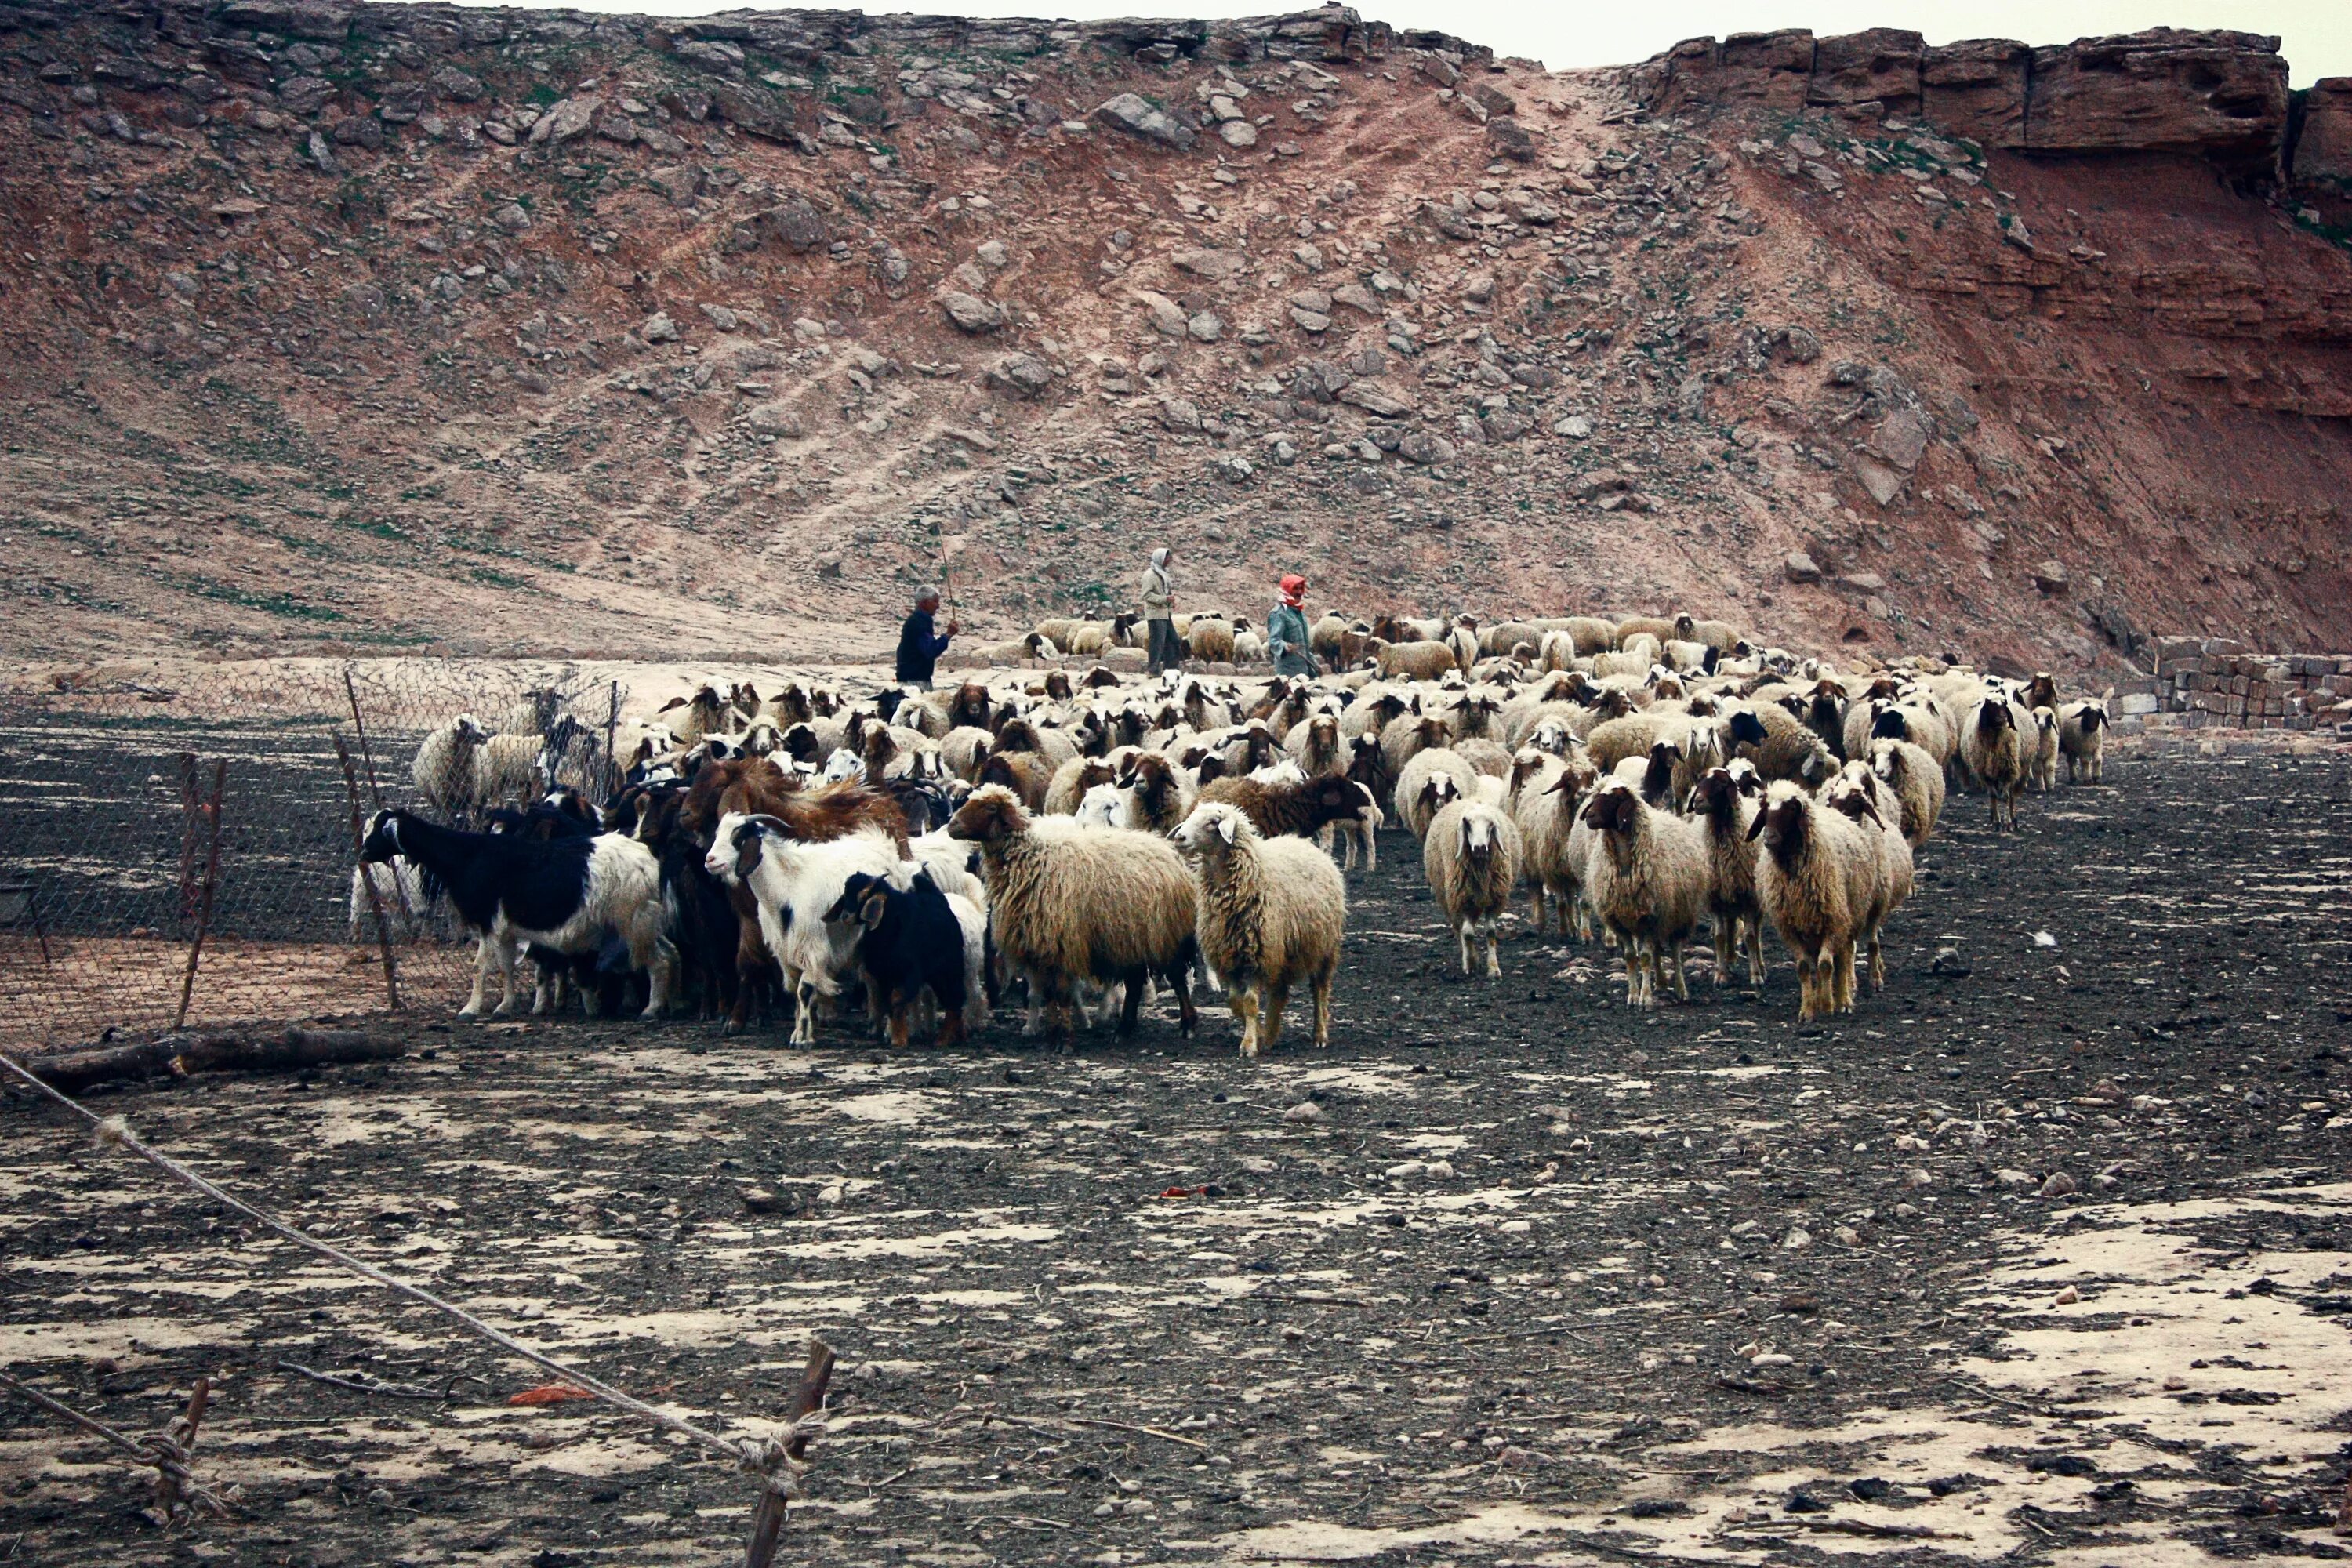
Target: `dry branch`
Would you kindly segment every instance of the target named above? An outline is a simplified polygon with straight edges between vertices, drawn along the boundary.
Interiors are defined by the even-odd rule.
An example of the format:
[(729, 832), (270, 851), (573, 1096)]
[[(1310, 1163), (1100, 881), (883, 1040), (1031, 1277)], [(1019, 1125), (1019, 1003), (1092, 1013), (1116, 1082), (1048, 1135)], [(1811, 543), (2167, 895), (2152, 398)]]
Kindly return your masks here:
[(170, 1035), (140, 1044), (14, 1058), (23, 1067), (56, 1089), (73, 1090), (105, 1082), (186, 1076), (205, 1071), (289, 1071), (323, 1066), (393, 1059), (405, 1054), (405, 1044), (354, 1031), (325, 1031), (290, 1028), (275, 1035), (227, 1033)]

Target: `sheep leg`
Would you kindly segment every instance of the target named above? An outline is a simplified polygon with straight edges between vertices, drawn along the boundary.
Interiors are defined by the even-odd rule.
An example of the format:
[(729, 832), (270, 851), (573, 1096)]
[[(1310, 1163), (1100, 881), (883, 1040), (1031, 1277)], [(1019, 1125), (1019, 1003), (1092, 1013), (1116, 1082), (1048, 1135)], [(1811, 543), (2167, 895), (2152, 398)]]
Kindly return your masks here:
[(1282, 1032), (1284, 1014), (1288, 1002), (1288, 987), (1276, 984), (1265, 992), (1258, 1008), (1258, 1045), (1261, 1049), (1272, 1049), (1278, 1042)]
[(1328, 1048), (1329, 1041), (1331, 1005), (1331, 992), (1336, 968), (1336, 961), (1317, 973), (1311, 981), (1314, 1018), (1314, 1044), (1317, 1048)]
[(1260, 997), (1255, 989), (1236, 985), (1231, 994), (1231, 1008), (1242, 1026), (1238, 1055), (1246, 1059), (1257, 1058), (1260, 1049)]
[(514, 983), (514, 971), (520, 960), (519, 947), (510, 934), (504, 934), (498, 941), (496, 957), (499, 966), (502, 988), (500, 1004), (494, 1010), (494, 1016), (507, 1016), (514, 1012), (519, 1004)]
[(1486, 974), (1491, 979), (1500, 979), (1502, 974), (1497, 948), (1498, 939), (1498, 922), (1493, 915), (1483, 917), (1479, 923), (1485, 942), (1486, 957)]
[(1880, 930), (1874, 926), (1868, 934), (1866, 941), (1867, 963), (1871, 988), (1874, 993), (1884, 991), (1885, 980)]
[(1121, 1036), (1132, 1035), (1138, 1025), (1147, 971), (1139, 966), (1124, 972), (1122, 975), (1125, 990), (1124, 1001), (1116, 1032)]
[(1850, 935), (1837, 946), (1832, 980), (1834, 990), (1832, 997), (1832, 1011), (1851, 1014), (1854, 1009), (1854, 988), (1855, 950), (1853, 939)]
[(793, 988), (795, 1004), (795, 1018), (790, 1040), (795, 1047), (813, 1047), (814, 1041), (816, 990), (814, 986), (804, 979), (795, 981)]
[(1196, 938), (1188, 937), (1173, 963), (1161, 973), (1178, 1001), (1180, 1037), (1189, 1038), (1197, 1027), (1198, 1016), (1190, 983), (1191, 971), (1197, 965), (1206, 968), (1200, 953)]
[(1472, 923), (1465, 920), (1456, 925), (1455, 931), (1459, 950), (1459, 960), (1462, 973), (1466, 977), (1474, 973), (1471, 941)]
[(1677, 938), (1664, 947), (1665, 961), (1668, 964), (1675, 994), (1677, 1001), (1687, 1003), (1690, 997), (1684, 961), (1685, 942)]
[(1627, 1004), (1630, 1008), (1645, 1006), (1644, 997), (1647, 963), (1636, 942), (1627, 942), (1622, 949), (1623, 963), (1627, 979)]
[(1817, 1005), (1819, 963), (1807, 948), (1798, 947), (1794, 951), (1800, 987), (1800, 1022), (1807, 1021), (1814, 1017), (1819, 1010)]
[(887, 1010), (889, 1040), (893, 1048), (905, 1049), (908, 1045), (910, 1033), (909, 999), (901, 994), (892, 994)]
[(937, 1033), (937, 1044), (942, 1047), (951, 1047), (961, 1044), (965, 1038), (964, 1008), (959, 1005), (941, 1009)]
[(1728, 983), (1732, 956), (1738, 946), (1738, 932), (1737, 917), (1718, 915), (1714, 921), (1713, 937), (1713, 979), (1717, 990)]
[(1767, 966), (1760, 918), (1751, 916), (1743, 918), (1750, 985), (1760, 991), (1765, 985)]

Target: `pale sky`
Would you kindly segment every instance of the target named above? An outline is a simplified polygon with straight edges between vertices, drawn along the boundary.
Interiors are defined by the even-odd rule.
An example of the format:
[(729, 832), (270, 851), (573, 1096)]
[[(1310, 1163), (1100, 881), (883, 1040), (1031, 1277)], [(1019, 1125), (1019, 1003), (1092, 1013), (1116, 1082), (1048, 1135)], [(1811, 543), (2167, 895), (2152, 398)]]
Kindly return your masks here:
[[(1685, 37), (1804, 26), (1822, 35), (1856, 31), (1874, 26), (1902, 26), (1922, 32), (1932, 45), (1962, 38), (2007, 37), (2039, 45), (2153, 27), (2225, 28), (2281, 36), (2295, 88), (2320, 77), (2352, 75), (2352, 0), (2268, 0), (2260, 5), (2212, 0), (1667, 0), (1591, 8), (1545, 0), (1356, 0), (1362, 14), (1401, 27), (1435, 27), (1490, 47), (1499, 54), (1535, 58), (1553, 68), (1630, 63), (1651, 56)], [(1159, 6), (1147, 0), (1062, 0), (1057, 4), (1019, 0), (935, 0), (906, 8), (964, 15), (1091, 18), (1141, 16), (1244, 16), (1310, 8), (1308, 0), (1191, 0)], [(701, 15), (732, 6), (688, 0), (570, 0), (580, 10), (676, 16)]]

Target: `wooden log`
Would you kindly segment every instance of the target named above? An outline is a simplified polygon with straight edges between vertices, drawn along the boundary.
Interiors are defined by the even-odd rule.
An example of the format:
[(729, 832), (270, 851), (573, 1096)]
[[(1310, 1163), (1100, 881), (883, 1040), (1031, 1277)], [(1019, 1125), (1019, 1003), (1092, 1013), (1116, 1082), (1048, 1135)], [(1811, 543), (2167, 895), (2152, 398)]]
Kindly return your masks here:
[(167, 1035), (151, 1042), (16, 1058), (26, 1069), (58, 1089), (70, 1092), (96, 1084), (119, 1080), (136, 1081), (212, 1071), (290, 1071), (322, 1066), (394, 1059), (406, 1054), (406, 1043), (352, 1031), (289, 1028), (278, 1034), (215, 1033), (200, 1035)]
[[(752, 1529), (746, 1548), (746, 1568), (771, 1568), (787, 1516), (786, 1501), (781, 1491), (766, 1489), (755, 1511)], [(834, 1352), (821, 1340), (813, 1338), (801, 1384), (787, 1410), (786, 1420), (794, 1423), (822, 1408), (836, 1358)], [(803, 1458), (808, 1445), (804, 1435), (792, 1439), (787, 1450), (795, 1461)]]

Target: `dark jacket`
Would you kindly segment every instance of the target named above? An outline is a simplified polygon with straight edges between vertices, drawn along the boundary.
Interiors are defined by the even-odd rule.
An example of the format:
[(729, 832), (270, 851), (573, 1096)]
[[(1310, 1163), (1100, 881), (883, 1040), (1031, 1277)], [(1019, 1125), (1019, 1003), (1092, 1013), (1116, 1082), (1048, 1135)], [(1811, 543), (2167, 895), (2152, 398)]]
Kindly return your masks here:
[(896, 655), (896, 679), (902, 682), (924, 681), (932, 679), (938, 657), (948, 647), (950, 637), (934, 632), (934, 618), (931, 613), (919, 608), (913, 611), (904, 622)]
[(1310, 647), (1311, 631), (1303, 611), (1277, 601), (1268, 616), (1265, 629), (1268, 650), (1276, 675), (1314, 677), (1318, 672)]

